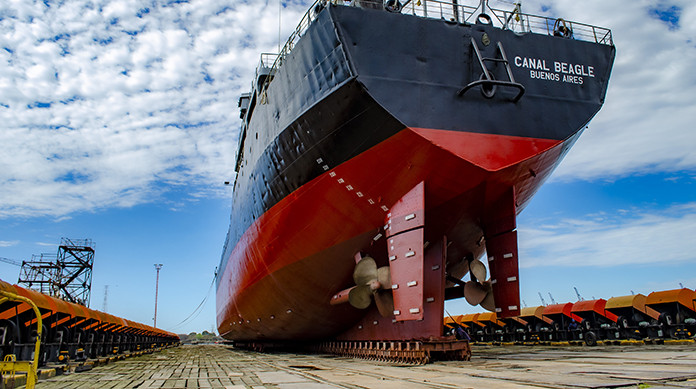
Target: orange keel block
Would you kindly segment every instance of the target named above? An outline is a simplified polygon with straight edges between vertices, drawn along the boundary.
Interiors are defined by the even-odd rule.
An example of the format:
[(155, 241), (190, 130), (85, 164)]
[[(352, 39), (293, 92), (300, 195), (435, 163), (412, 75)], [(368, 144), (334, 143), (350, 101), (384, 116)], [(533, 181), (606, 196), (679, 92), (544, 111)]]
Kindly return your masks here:
[[(96, 311), (80, 305), (68, 302), (8, 283), (0, 280), (0, 290), (26, 298), (35, 304), (39, 310), (42, 323), (42, 348), (38, 359), (40, 364), (65, 360), (81, 360), (115, 354), (114, 350), (121, 352), (133, 351), (138, 349), (160, 347), (179, 343), (178, 335), (101, 312)], [(0, 346), (1, 355), (16, 354), (19, 359), (29, 359), (32, 353), (30, 340), (34, 338), (37, 330), (37, 321), (34, 313), (24, 308), (29, 304), (6, 299), (0, 299), (0, 331), (4, 341)]]

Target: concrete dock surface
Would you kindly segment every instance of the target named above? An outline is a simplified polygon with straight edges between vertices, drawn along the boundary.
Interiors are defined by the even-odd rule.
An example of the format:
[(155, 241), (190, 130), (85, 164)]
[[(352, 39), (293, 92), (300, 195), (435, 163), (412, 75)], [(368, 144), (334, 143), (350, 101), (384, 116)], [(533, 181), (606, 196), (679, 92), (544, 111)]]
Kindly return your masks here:
[(326, 355), (315, 355), (284, 353), (266, 354), (236, 349), (222, 345), (187, 345), (120, 361), (79, 373), (66, 374), (40, 381), (36, 387), (40, 389), (115, 388), (392, 388), (616, 388), (696, 388), (696, 344), (672, 345), (608, 346), (593, 347), (565, 346), (486, 346), (474, 345), (472, 361), (468, 362), (436, 362), (421, 366), (406, 366)]

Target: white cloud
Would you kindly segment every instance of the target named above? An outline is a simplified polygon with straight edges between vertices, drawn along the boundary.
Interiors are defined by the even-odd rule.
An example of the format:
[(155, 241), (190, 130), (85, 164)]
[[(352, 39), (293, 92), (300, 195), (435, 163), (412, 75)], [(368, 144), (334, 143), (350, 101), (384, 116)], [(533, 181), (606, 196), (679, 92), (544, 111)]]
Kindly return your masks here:
[[(19, 216), (64, 216), (76, 211), (89, 211), (109, 207), (124, 207), (155, 200), (170, 185), (186, 185), (196, 194), (220, 195), (225, 192), (221, 183), (231, 177), (239, 122), (236, 104), (238, 95), (247, 89), (260, 53), (277, 47), (277, 6), (263, 1), (217, 3), (204, 1), (169, 4), (140, 0), (109, 2), (77, 0), (63, 3), (12, 1), (0, 4), (0, 139), (5, 151), (0, 156), (0, 218)], [(282, 35), (287, 36), (306, 6), (289, 5), (283, 16), (289, 22)]]
[[(170, 184), (187, 185), (194, 194), (223, 195), (222, 182), (231, 177), (239, 123), (236, 105), (237, 96), (248, 89), (260, 52), (276, 52), (278, 40), (278, 4), (260, 0), (215, 2), (199, 0), (171, 4), (141, 0), (113, 2), (78, 0), (52, 3), (13, 0), (0, 2), (0, 142), (5, 147), (0, 157), (0, 218), (43, 215), (64, 216), (74, 212), (127, 206), (155, 200)], [(625, 175), (650, 170), (694, 169), (696, 136), (689, 119), (696, 117), (692, 102), (696, 92), (696, 74), (689, 69), (696, 60), (696, 28), (686, 21), (696, 14), (696, 2), (679, 0), (682, 21), (677, 30), (649, 15), (649, 1), (554, 1), (549, 13), (612, 28), (618, 52), (606, 106), (557, 172), (562, 179), (590, 178)], [(281, 37), (287, 37), (309, 5), (285, 1)], [(524, 10), (533, 13), (541, 9), (540, 1), (525, 2)]]
[(559, 266), (596, 266), (600, 267), (619, 266), (630, 264), (681, 263), (696, 263), (696, 240), (684, 238), (696, 235), (696, 203), (689, 203), (662, 210), (631, 210), (627, 212), (620, 210), (613, 214), (601, 213), (586, 216), (580, 219), (565, 219), (531, 228), (524, 226), (519, 227), (520, 257), (525, 259), (519, 264), (524, 267)]
[[(611, 28), (617, 52), (605, 105), (556, 172), (554, 178), (564, 180), (618, 177), (637, 173), (675, 171), (696, 169), (696, 133), (693, 122), (696, 117), (696, 73), (692, 71), (696, 59), (696, 30), (688, 18), (696, 15), (696, 2), (679, 0), (667, 2), (635, 1), (594, 1), (554, 1), (552, 11), (567, 18)], [(669, 8), (672, 4), (680, 9), (678, 28), (671, 29), (669, 24), (650, 13), (655, 7)]]
[(18, 240), (8, 241), (0, 240), (0, 247), (10, 247), (19, 244), (19, 242)]

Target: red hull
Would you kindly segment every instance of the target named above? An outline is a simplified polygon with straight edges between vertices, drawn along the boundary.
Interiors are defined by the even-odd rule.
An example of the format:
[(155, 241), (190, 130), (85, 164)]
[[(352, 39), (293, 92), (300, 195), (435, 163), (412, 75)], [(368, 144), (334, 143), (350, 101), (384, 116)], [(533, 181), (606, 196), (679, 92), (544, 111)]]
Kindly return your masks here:
[(568, 140), (562, 141), (425, 129), (406, 128), (394, 136), (309, 182), (282, 200), (255, 221), (233, 249), (218, 285), (218, 329), (225, 338), (239, 340), (321, 339), (326, 338), (365, 339), (410, 339), (440, 329), (443, 315), (425, 315), (427, 320), (395, 323), (378, 315), (374, 306), (367, 310), (359, 310), (347, 304), (333, 306), (328, 303), (335, 292), (353, 285), (354, 254), (359, 251), (368, 252), (381, 264), (387, 263), (385, 237), (380, 238), (389, 207), (420, 182), (425, 182), (426, 241), (437, 241), (444, 236), (453, 244), (447, 249), (450, 275), (463, 275), (465, 265), (452, 262), (462, 261), (462, 253), (483, 254), (485, 248), (478, 244), (483, 236), (482, 213), (513, 187), (517, 213), (522, 209), (560, 160), (563, 153), (579, 134)]

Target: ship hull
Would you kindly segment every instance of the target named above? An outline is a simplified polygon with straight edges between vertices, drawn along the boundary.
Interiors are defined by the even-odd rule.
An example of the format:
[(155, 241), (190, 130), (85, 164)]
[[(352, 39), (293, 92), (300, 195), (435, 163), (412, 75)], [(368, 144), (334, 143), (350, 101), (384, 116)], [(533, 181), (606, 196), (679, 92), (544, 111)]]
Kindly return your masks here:
[[(218, 330), (223, 337), (238, 341), (318, 339), (408, 339), (441, 332), (442, 310), (425, 308), (425, 320), (396, 323), (379, 315), (374, 307), (366, 311), (329, 303), (334, 293), (353, 285), (354, 255), (359, 252), (370, 254), (380, 266), (387, 265), (387, 244), (383, 229), (391, 207), (411, 189), (424, 182), (425, 242), (437, 242), (447, 238), (447, 274), (458, 277), (466, 273), (465, 257), (480, 257), (486, 248), (481, 245), (487, 206), (496, 202), (510, 188), (514, 189), (516, 212), (521, 211), (582, 132), (583, 127), (601, 107), (614, 54), (613, 48), (534, 35), (520, 36), (488, 26), (470, 26), (347, 7), (332, 7), (323, 10), (292, 52), (268, 88), (267, 103), (256, 106), (241, 147), (243, 160), (235, 188), (231, 224), (218, 276), (217, 296)], [(481, 76), (468, 42), (480, 40), (484, 32), (492, 42), (501, 42), (513, 64), (513, 75), (527, 88), (523, 98), (514, 102), (515, 91), (502, 88), (491, 98), (484, 98), (477, 89), (461, 95), (460, 88)], [(536, 74), (522, 64), (547, 56), (538, 66), (551, 66), (556, 61), (541, 52), (550, 48), (562, 63), (584, 63), (586, 73), (591, 65), (593, 77), (586, 76), (581, 85), (529, 78)], [(499, 80), (505, 76), (505, 70), (498, 65), (490, 70)], [(487, 47), (483, 55), (497, 56), (496, 48)], [(404, 37), (396, 45), (384, 36)], [(461, 47), (455, 50), (445, 48), (453, 42)]]

